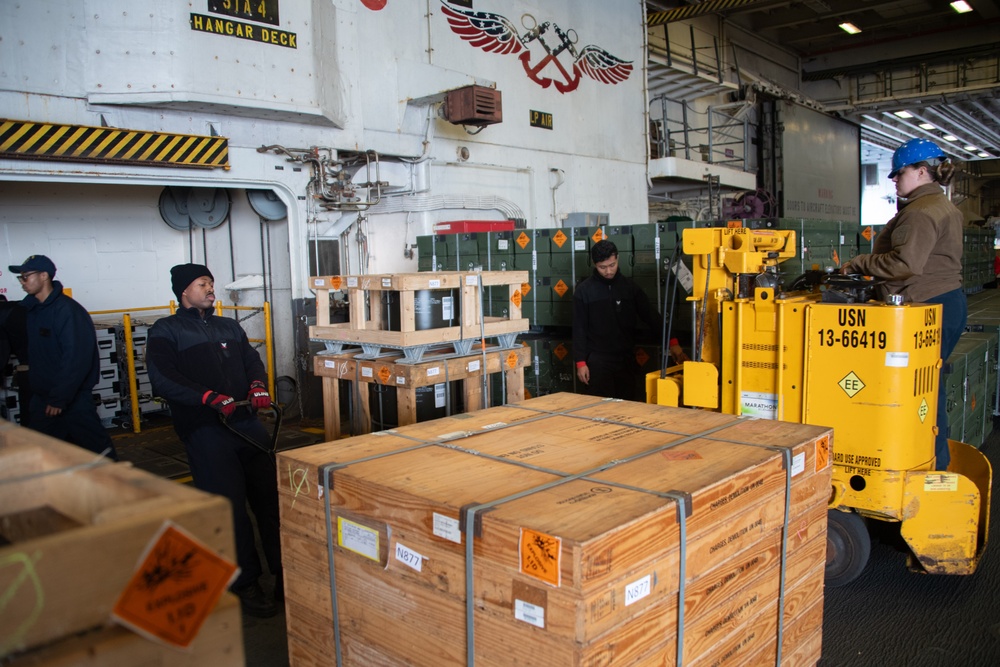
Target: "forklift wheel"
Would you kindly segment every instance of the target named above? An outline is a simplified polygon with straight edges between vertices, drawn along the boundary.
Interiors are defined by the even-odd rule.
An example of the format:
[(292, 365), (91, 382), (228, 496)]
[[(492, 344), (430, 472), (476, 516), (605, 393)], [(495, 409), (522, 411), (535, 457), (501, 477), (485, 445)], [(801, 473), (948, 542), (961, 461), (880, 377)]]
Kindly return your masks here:
[(837, 510), (828, 510), (827, 554), (825, 576), (826, 586), (837, 587), (845, 585), (857, 578), (865, 568), (870, 554), (871, 544), (870, 537), (864, 519), (856, 513)]

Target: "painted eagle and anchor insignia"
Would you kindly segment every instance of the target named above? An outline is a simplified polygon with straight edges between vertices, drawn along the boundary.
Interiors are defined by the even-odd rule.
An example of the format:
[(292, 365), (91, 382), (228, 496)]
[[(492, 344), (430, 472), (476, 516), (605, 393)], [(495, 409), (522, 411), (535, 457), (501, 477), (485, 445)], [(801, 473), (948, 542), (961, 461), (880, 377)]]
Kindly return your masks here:
[[(557, 25), (549, 21), (538, 24), (531, 15), (525, 14), (522, 19), (526, 32), (520, 35), (517, 28), (507, 17), (491, 12), (467, 10), (449, 5), (446, 0), (442, 0), (443, 11), (453, 32), (469, 43), (487, 52), (503, 55), (517, 55), (530, 79), (545, 89), (553, 85), (562, 94), (576, 90), (583, 74), (601, 83), (616, 84), (628, 79), (633, 69), (633, 62), (620, 59), (599, 46), (589, 45), (579, 50), (574, 47), (578, 39), (575, 29), (563, 30)], [(536, 43), (544, 49), (545, 54), (539, 61), (532, 63), (532, 46)]]

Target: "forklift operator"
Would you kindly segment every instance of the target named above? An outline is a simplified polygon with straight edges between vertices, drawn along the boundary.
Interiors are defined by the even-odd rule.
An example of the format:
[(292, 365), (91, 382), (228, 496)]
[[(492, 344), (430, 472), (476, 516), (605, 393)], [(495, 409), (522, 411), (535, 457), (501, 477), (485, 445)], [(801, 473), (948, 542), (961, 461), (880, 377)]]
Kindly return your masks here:
[[(955, 166), (934, 142), (918, 138), (905, 142), (894, 151), (889, 177), (896, 185), (898, 211), (874, 240), (872, 253), (859, 255), (841, 267), (841, 274), (863, 274), (885, 279), (888, 291), (902, 295), (907, 302), (938, 303), (943, 305), (941, 356), (948, 360), (966, 326), (967, 304), (962, 284), (963, 216), (942, 191), (953, 179)], [(938, 431), (935, 444), (936, 469), (946, 470), (950, 459), (944, 388), (939, 391), (937, 423)]]

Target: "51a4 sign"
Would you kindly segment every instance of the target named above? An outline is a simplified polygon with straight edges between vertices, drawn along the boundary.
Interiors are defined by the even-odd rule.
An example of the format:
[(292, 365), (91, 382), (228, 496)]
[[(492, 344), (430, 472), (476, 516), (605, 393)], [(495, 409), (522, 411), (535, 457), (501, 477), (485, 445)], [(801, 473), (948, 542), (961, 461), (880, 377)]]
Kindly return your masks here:
[(279, 0), (208, 0), (208, 10), (211, 13), (279, 26)]

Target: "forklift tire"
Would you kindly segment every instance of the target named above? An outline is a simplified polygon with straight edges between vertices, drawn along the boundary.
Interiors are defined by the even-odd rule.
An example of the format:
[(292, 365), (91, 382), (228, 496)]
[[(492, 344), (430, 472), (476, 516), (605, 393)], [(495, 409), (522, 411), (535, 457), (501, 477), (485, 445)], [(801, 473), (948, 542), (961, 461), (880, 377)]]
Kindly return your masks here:
[(847, 512), (833, 509), (828, 511), (827, 552), (825, 575), (825, 584), (830, 587), (837, 587), (845, 585), (857, 578), (863, 571), (869, 558), (871, 547), (871, 541), (864, 518), (853, 512)]

